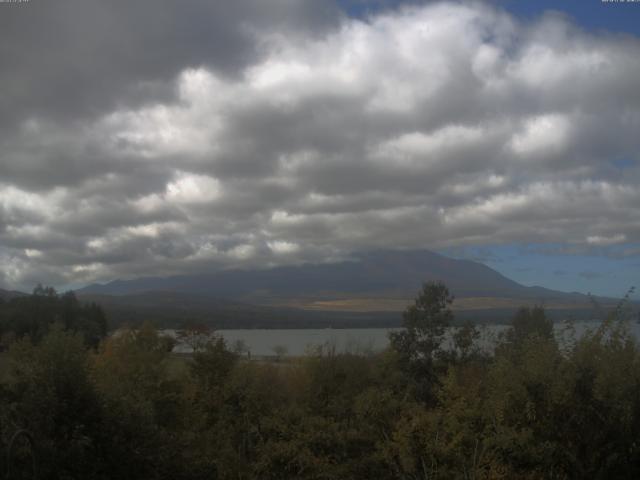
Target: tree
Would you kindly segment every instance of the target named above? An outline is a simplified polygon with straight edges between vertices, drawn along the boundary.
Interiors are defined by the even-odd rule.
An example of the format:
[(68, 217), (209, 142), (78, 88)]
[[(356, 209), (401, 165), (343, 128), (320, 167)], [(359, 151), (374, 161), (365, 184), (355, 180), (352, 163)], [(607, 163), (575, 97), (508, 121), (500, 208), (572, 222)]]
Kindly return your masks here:
[(475, 344), (480, 337), (480, 333), (474, 324), (468, 321), (462, 326), (457, 328), (452, 337), (456, 355), (458, 356), (460, 361), (465, 361), (478, 354), (478, 350)]
[(429, 282), (424, 284), (414, 303), (407, 308), (403, 315), (403, 323), (404, 329), (390, 334), (391, 348), (397, 353), (400, 367), (409, 374), (416, 382), (418, 396), (427, 401), (433, 400), (433, 387), (437, 382), (437, 361), (443, 358), (441, 346), (446, 330), (450, 326), (453, 316), (450, 307), (453, 301), (453, 297), (446, 286), (440, 282)]
[(546, 340), (550, 340), (554, 338), (553, 329), (553, 323), (551, 319), (547, 318), (544, 308), (541, 306), (534, 306), (533, 308), (527, 307), (521, 307), (515, 315), (512, 321), (511, 329), (506, 332), (506, 340), (513, 344), (520, 344), (529, 337), (536, 336)]
[(191, 372), (195, 378), (200, 391), (205, 397), (213, 392), (216, 396), (219, 393), (224, 383), (228, 378), (236, 364), (238, 359), (238, 355), (227, 348), (226, 343), (222, 337), (216, 337), (211, 340), (200, 350), (195, 352), (190, 366)]
[(13, 333), (5, 339), (13, 338), (17, 339), (27, 336), (34, 343), (39, 343), (55, 323), (60, 323), (65, 330), (81, 333), (86, 345), (96, 348), (100, 341), (107, 335), (107, 320), (101, 307), (94, 303), (82, 304), (72, 291), (60, 295), (52, 288), (38, 285), (30, 295), (13, 298), (0, 308), (0, 327), (2, 334)]
[(207, 325), (193, 322), (186, 322), (182, 329), (178, 331), (177, 338), (179, 342), (189, 347), (193, 353), (201, 352), (212, 339), (214, 335), (214, 333)]
[(181, 478), (179, 472), (186, 470), (179, 445), (180, 438), (178, 434), (188, 410), (181, 381), (171, 377), (168, 367), (170, 359), (166, 341), (150, 323), (146, 322), (137, 330), (123, 330), (107, 339), (93, 358), (92, 370), (94, 382), (102, 400), (106, 420), (98, 441), (103, 447), (102, 453), (107, 473), (104, 478)]
[(95, 478), (93, 474), (101, 468), (95, 441), (96, 433), (102, 429), (103, 412), (100, 400), (91, 380), (88, 354), (81, 334), (63, 331), (62, 325), (56, 323), (38, 345), (33, 345), (27, 337), (11, 345), (9, 356), (11, 369), (8, 382), (2, 387), (2, 429), (4, 434), (7, 430), (25, 429), (32, 434), (36, 442), (36, 455), (40, 478)]
[(283, 345), (277, 345), (273, 347), (272, 348), (273, 353), (274, 352), (276, 359), (278, 362), (287, 355), (288, 351), (287, 347)]
[(244, 339), (237, 339), (234, 343), (232, 348), (233, 349), (231, 350), (239, 356), (243, 356), (245, 353), (250, 358), (251, 355), (249, 346)]

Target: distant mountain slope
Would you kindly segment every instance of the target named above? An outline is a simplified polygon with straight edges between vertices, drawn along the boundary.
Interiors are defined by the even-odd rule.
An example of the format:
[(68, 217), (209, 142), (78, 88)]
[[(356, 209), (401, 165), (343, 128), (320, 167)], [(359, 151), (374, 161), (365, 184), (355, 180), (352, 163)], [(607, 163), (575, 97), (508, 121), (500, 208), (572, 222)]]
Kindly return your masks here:
[(13, 298), (24, 296), (28, 295), (27, 294), (22, 292), (16, 291), (12, 291), (1, 289), (0, 290), (0, 299), (5, 300), (9, 300)]
[(179, 292), (226, 299), (279, 298), (294, 298), (304, 296), (314, 296), (318, 298), (329, 298), (336, 295), (345, 296), (359, 296), (375, 294), (399, 297), (412, 297), (424, 281), (437, 280), (444, 282), (457, 297), (490, 297), (535, 299), (540, 301), (585, 299), (583, 295), (559, 292), (539, 287), (524, 287), (483, 264), (468, 260), (453, 259), (428, 251), (381, 251), (362, 254), (350, 261), (326, 264), (313, 264), (265, 269), (241, 270), (229, 270), (208, 274), (186, 275), (166, 277), (148, 277), (129, 280), (118, 280), (105, 284), (94, 284), (79, 290), (78, 294), (126, 295), (151, 291)]
[(136, 326), (150, 319), (156, 326), (166, 328), (178, 328), (186, 322), (204, 323), (216, 328), (275, 328), (382, 327), (398, 326), (400, 317), (397, 313), (381, 312), (343, 312), (309, 311), (301, 309), (258, 305), (223, 300), (195, 294), (157, 291), (115, 296), (79, 293), (78, 297), (83, 302), (95, 302), (103, 307), (112, 329), (123, 325)]

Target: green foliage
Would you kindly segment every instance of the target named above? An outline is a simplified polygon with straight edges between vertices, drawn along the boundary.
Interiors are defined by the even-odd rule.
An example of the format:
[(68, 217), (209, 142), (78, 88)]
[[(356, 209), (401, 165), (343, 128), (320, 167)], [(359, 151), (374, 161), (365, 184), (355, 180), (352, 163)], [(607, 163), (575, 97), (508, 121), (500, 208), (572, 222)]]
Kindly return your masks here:
[(53, 318), (45, 309), (55, 309), (57, 322), (35, 321), (38, 326), (12, 344), (10, 373), (0, 388), (0, 448), (15, 431), (26, 428), (36, 440), (40, 478), (63, 479), (355, 479), (631, 479), (640, 478), (640, 350), (628, 327), (629, 304), (615, 309), (593, 330), (558, 342), (542, 307), (520, 310), (492, 353), (480, 353), (478, 331), (470, 323), (449, 331), (451, 296), (442, 284), (426, 284), (415, 302), (405, 313), (405, 330), (391, 337), (391, 348), (379, 354), (338, 353), (333, 345), (320, 345), (303, 358), (270, 363), (243, 359), (221, 339), (207, 334), (191, 357), (169, 353), (172, 344), (147, 323), (138, 329), (122, 329), (92, 349), (74, 314), (64, 317), (64, 305), (74, 312), (74, 300), (44, 289), (28, 304), (39, 320)]
[(95, 460), (98, 447), (93, 433), (100, 430), (102, 422), (101, 404), (90, 379), (89, 355), (84, 344), (82, 335), (65, 332), (59, 324), (53, 326), (37, 347), (26, 338), (13, 344), (10, 351), (11, 371), (10, 381), (3, 388), (3, 430), (28, 429), (36, 440), (39, 468), (42, 478), (91, 478), (101, 467)]
[(403, 314), (403, 324), (404, 330), (391, 336), (391, 340), (393, 347), (410, 361), (427, 361), (432, 359), (441, 352), (441, 344), (447, 328), (450, 326), (453, 316), (450, 309), (453, 299), (447, 287), (441, 283), (435, 282), (430, 282), (423, 285), (422, 290), (416, 298), (414, 304), (408, 307)]
[(511, 324), (512, 328), (508, 330), (506, 338), (507, 342), (515, 344), (520, 344), (532, 336), (537, 336), (540, 338), (549, 340), (554, 338), (553, 329), (553, 322), (547, 318), (543, 307), (539, 306), (532, 307), (534, 308), (524, 307), (520, 308), (514, 317)]
[(187, 406), (183, 393), (184, 386), (169, 376), (167, 340), (159, 335), (153, 327), (147, 323), (137, 330), (122, 330), (107, 340), (93, 360), (93, 375), (94, 385), (103, 402), (105, 419), (104, 428), (98, 433), (101, 439), (108, 447), (103, 451), (110, 478), (191, 478), (183, 474), (181, 440), (176, 434), (184, 425), (183, 419)]
[(55, 323), (61, 323), (66, 330), (81, 333), (85, 343), (93, 348), (97, 347), (101, 339), (107, 335), (107, 322), (104, 313), (100, 307), (94, 303), (86, 304), (80, 304), (73, 292), (68, 292), (60, 295), (52, 288), (38, 285), (34, 290), (32, 295), (14, 298), (6, 302), (0, 303), (0, 330), (4, 343), (9, 343), (17, 338), (28, 337), (32, 342), (37, 343), (43, 338)]
[(222, 337), (217, 337), (210, 341), (200, 350), (194, 353), (191, 365), (191, 370), (202, 395), (207, 395), (219, 393), (224, 386), (230, 375), (237, 361), (237, 354), (227, 349), (226, 343)]
[(460, 327), (456, 328), (453, 334), (453, 348), (454, 358), (458, 358), (460, 361), (464, 362), (474, 357), (478, 357), (481, 353), (477, 343), (480, 338), (480, 332), (474, 324), (470, 322), (466, 322)]
[(432, 403), (436, 400), (435, 391), (443, 365), (441, 361), (447, 354), (441, 346), (447, 329), (450, 325), (453, 317), (450, 307), (453, 301), (448, 289), (444, 284), (437, 282), (429, 282), (424, 284), (422, 290), (416, 298), (414, 304), (408, 307), (403, 314), (403, 330), (390, 333), (391, 348), (396, 352), (400, 369), (407, 373), (413, 381), (418, 397), (428, 403)]

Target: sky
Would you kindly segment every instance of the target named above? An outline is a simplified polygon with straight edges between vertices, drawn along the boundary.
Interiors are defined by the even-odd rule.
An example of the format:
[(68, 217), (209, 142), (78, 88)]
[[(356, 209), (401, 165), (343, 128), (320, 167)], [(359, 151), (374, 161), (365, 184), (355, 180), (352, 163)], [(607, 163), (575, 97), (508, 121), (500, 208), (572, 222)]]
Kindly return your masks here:
[(345, 0), (239, 0), (229, 2), (150, 0), (101, 2), (97, 0), (32, 1), (0, 4), (0, 288), (31, 289), (38, 282), (64, 288), (121, 278), (341, 260), (359, 252), (380, 249), (426, 249), (483, 262), (518, 282), (563, 290), (620, 296), (640, 278), (640, 2), (606, 2), (599, 0), (516, 0), (421, 2)]

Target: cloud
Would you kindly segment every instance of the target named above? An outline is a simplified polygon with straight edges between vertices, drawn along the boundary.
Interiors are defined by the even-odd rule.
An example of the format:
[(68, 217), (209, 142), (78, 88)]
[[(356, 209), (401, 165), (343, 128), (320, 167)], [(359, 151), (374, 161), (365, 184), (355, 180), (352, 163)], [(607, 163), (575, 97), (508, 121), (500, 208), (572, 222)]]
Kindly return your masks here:
[(594, 280), (603, 277), (604, 275), (603, 273), (590, 271), (584, 271), (579, 273), (579, 276), (585, 279), (590, 280)]
[(600, 246), (606, 246), (619, 244), (624, 243), (627, 239), (626, 235), (622, 234), (617, 234), (609, 236), (602, 236), (598, 235), (588, 236), (586, 240), (587, 244), (591, 245)]
[[(0, 56), (3, 116), (0, 120), (7, 127), (0, 136), (0, 234), (6, 285), (27, 286), (36, 281), (66, 284), (154, 274), (168, 274), (236, 265), (260, 265), (337, 259), (356, 251), (379, 248), (450, 248), (516, 242), (566, 245), (586, 249), (640, 243), (640, 162), (640, 99), (634, 79), (640, 78), (640, 40), (631, 37), (587, 33), (558, 15), (548, 15), (533, 23), (521, 23), (499, 9), (480, 3), (447, 2), (385, 10), (364, 20), (346, 18), (336, 8), (309, 2), (247, 0), (228, 4), (193, 1), (179, 6), (139, 1), (126, 7), (71, 1), (10, 10), (11, 21), (3, 19), (5, 40), (23, 27), (21, 55)], [(44, 41), (53, 28), (61, 34), (52, 48)], [(624, 171), (611, 163), (620, 158), (630, 159)]]
[(261, 42), (255, 37), (277, 31), (290, 37), (318, 35), (338, 25), (339, 11), (331, 3), (288, 0), (238, 0), (230, 4), (197, 0), (179, 3), (167, 0), (142, 0), (135, 2), (114, 2), (106, 4), (97, 0), (65, 0), (57, 2), (36, 2), (23, 8), (4, 8), (0, 23), (0, 34), (4, 45), (9, 45), (0, 54), (3, 114), (0, 119), (3, 126), (35, 115), (49, 118), (75, 120), (80, 115), (97, 116), (121, 103), (143, 104), (150, 100), (171, 96), (170, 86), (176, 74), (189, 67), (204, 66), (230, 78), (241, 73), (246, 66), (258, 60), (261, 54)]

